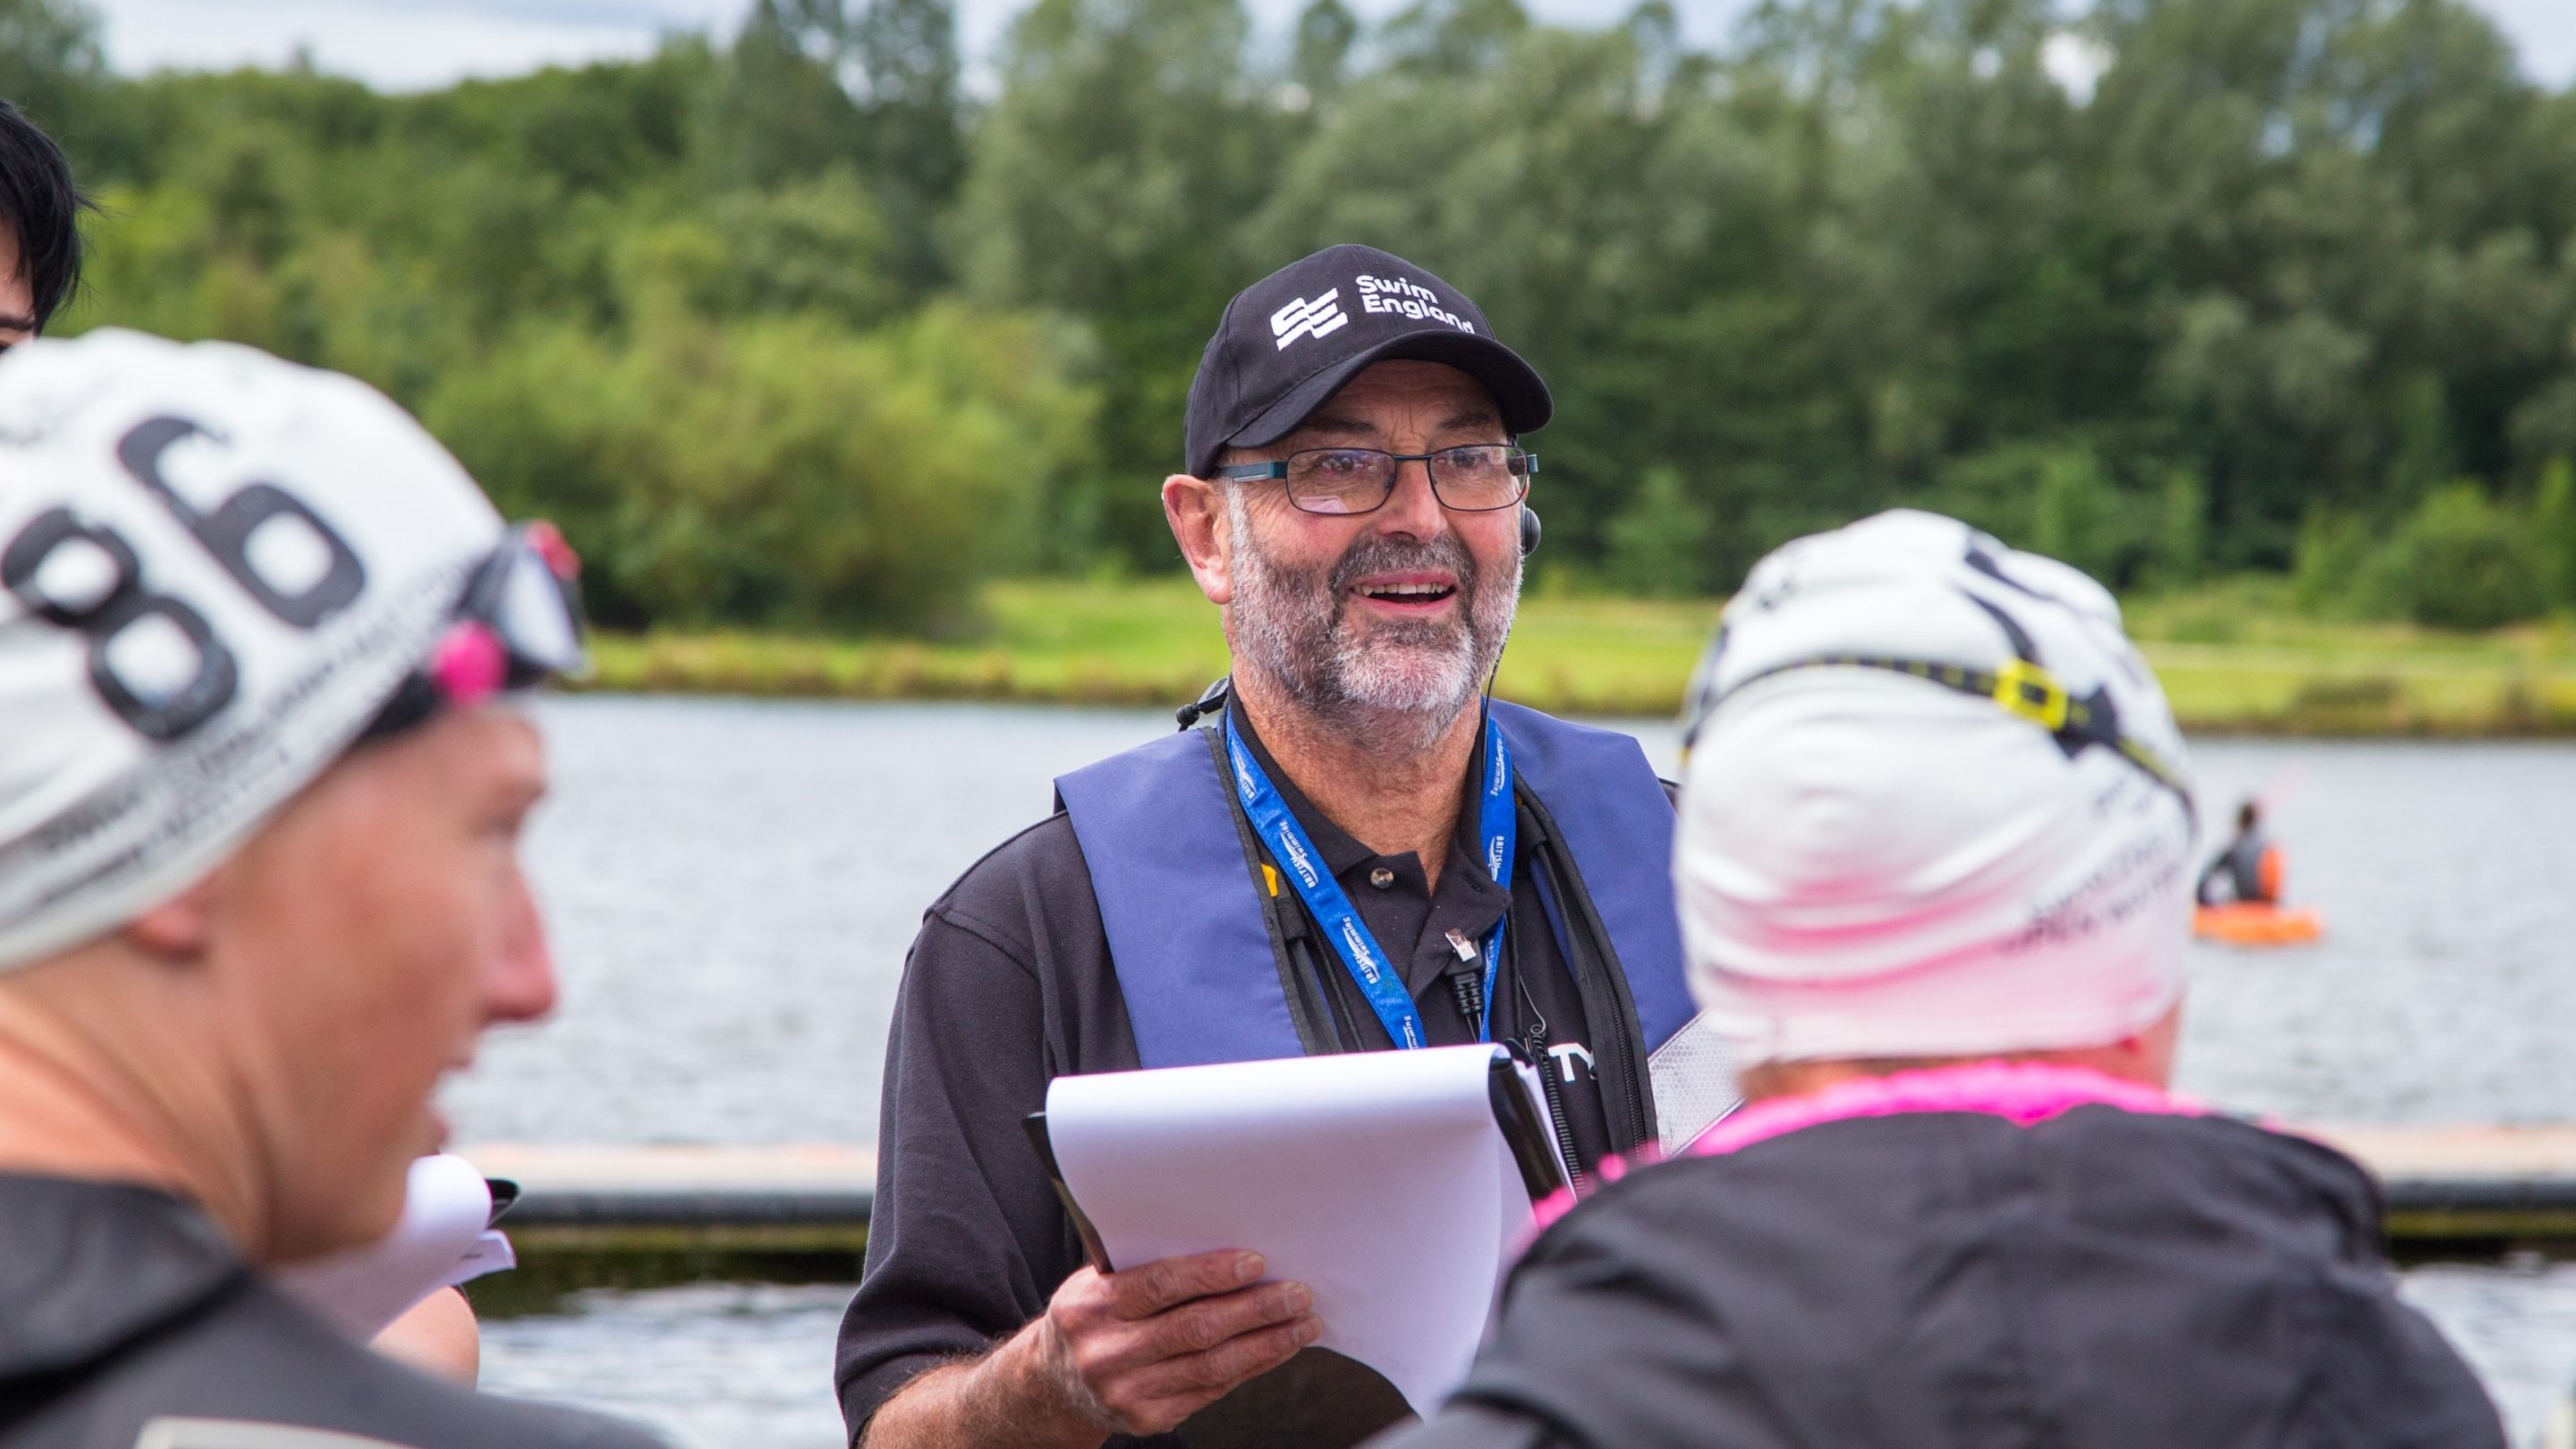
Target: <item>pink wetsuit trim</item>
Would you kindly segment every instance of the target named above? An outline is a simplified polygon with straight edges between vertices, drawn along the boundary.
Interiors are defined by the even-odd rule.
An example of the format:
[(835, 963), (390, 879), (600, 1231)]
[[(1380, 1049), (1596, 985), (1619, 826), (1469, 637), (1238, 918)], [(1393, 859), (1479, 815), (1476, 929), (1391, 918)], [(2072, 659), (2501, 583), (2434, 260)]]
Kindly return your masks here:
[[(2200, 1116), (2208, 1109), (2188, 1098), (2086, 1069), (2045, 1063), (1990, 1061), (1851, 1080), (1807, 1095), (1758, 1102), (1718, 1121), (1681, 1151), (1683, 1156), (1725, 1155), (1770, 1139), (1833, 1121), (1927, 1112), (1968, 1112), (2001, 1117), (2023, 1127), (2049, 1120), (2078, 1106), (2100, 1104), (2142, 1114)], [(1576, 1199), (1562, 1189), (1536, 1207), (1536, 1229), (1544, 1229), (1570, 1210)], [(1617, 1181), (1632, 1166), (1656, 1160), (1650, 1149), (1602, 1164), (1603, 1181)]]

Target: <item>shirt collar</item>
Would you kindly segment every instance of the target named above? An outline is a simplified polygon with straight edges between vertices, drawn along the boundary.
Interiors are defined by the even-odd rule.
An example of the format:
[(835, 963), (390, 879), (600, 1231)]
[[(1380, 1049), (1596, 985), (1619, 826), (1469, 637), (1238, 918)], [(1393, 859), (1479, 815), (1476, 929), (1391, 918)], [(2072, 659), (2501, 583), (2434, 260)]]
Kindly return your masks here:
[(1338, 876), (1375, 856), (1373, 851), (1346, 832), (1311, 802), (1296, 782), (1274, 759), (1236, 698), (1228, 696), (1227, 717), (1323, 859), (1330, 874)]
[[(1230, 694), (1226, 705), (1228, 718), (1334, 875), (1339, 876), (1355, 866), (1377, 858), (1379, 854), (1341, 828), (1307, 798), (1294, 779), (1277, 764), (1243, 710), (1239, 699)], [(1452, 855), (1462, 853), (1472, 862), (1480, 859), (1477, 818), (1473, 808), (1472, 788), (1483, 778), (1485, 746), (1481, 738), (1460, 785), (1461, 805), (1452, 836)], [(1448, 863), (1443, 862), (1444, 880)]]

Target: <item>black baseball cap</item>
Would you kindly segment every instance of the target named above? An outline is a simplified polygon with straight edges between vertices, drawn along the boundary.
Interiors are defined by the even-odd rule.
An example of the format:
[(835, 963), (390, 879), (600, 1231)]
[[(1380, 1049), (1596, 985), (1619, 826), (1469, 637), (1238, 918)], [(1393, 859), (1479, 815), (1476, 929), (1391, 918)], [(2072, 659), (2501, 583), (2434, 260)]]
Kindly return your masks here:
[(1412, 359), (1447, 364), (1476, 378), (1494, 396), (1506, 428), (1516, 437), (1544, 426), (1553, 411), (1548, 389), (1532, 367), (1498, 340), (1475, 303), (1427, 270), (1376, 248), (1345, 243), (1308, 255), (1244, 289), (1231, 300), (1203, 356), (1187, 398), (1185, 466), (1194, 477), (1209, 477), (1227, 446), (1260, 447), (1291, 433), (1360, 371), (1381, 360)]

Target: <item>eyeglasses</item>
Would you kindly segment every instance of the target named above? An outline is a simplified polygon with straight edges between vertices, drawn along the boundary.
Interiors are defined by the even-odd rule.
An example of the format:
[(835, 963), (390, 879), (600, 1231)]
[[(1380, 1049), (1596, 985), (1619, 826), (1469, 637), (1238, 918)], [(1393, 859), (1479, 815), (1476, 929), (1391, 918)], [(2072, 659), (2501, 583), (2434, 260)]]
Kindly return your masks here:
[(1519, 447), (1506, 445), (1468, 445), (1425, 454), (1393, 454), (1375, 449), (1345, 448), (1300, 450), (1279, 461), (1221, 468), (1220, 475), (1234, 481), (1284, 480), (1292, 505), (1304, 512), (1327, 515), (1363, 515), (1383, 506), (1393, 492), (1402, 463), (1419, 461), (1425, 465), (1436, 500), (1452, 511), (1492, 511), (1520, 503), (1537, 471), (1537, 456)]
[(422, 722), (442, 706), (467, 707), (504, 690), (525, 689), (552, 679), (582, 674), (589, 667), (578, 590), (579, 559), (554, 525), (541, 521), (513, 529), (503, 544), (472, 572), (456, 607), (453, 624), (424, 664), (407, 676), (360, 738), (375, 740)]

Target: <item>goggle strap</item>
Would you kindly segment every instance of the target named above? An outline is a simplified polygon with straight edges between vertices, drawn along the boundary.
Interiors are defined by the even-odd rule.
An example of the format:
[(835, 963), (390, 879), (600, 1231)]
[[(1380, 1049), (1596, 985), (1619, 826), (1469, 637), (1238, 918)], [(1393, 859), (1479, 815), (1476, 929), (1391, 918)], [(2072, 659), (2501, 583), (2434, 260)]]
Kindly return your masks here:
[(423, 672), (415, 671), (406, 675), (376, 714), (359, 732), (353, 743), (364, 743), (400, 733), (424, 721), (442, 706), (443, 696), (438, 686)]
[(577, 588), (578, 559), (550, 524), (536, 523), (512, 529), (499, 547), (469, 572), (450, 615), (452, 623), (420, 666), (408, 674), (359, 736), (360, 741), (383, 738), (419, 723), (445, 704), (473, 704), (500, 692), (529, 688), (573, 672), (561, 664), (522, 651), (509, 628), (505, 606), (514, 569), (527, 562), (543, 570), (560, 599), (575, 653), (580, 656), (584, 631)]
[(1962, 694), (1986, 699), (2050, 733), (2070, 759), (2086, 746), (2105, 745), (2179, 798), (2196, 829), (2196, 808), (2179, 772), (2153, 749), (2120, 729), (2116, 708), (2106, 688), (2080, 700), (2071, 697), (2053, 674), (2035, 663), (2018, 659), (1999, 671), (1883, 655), (1835, 654), (1773, 666), (1738, 682), (1726, 695), (1710, 698), (1696, 712), (1685, 736), (1695, 736), (1722, 700), (1757, 682), (1798, 670), (1826, 667), (1864, 668), (1908, 675)]

